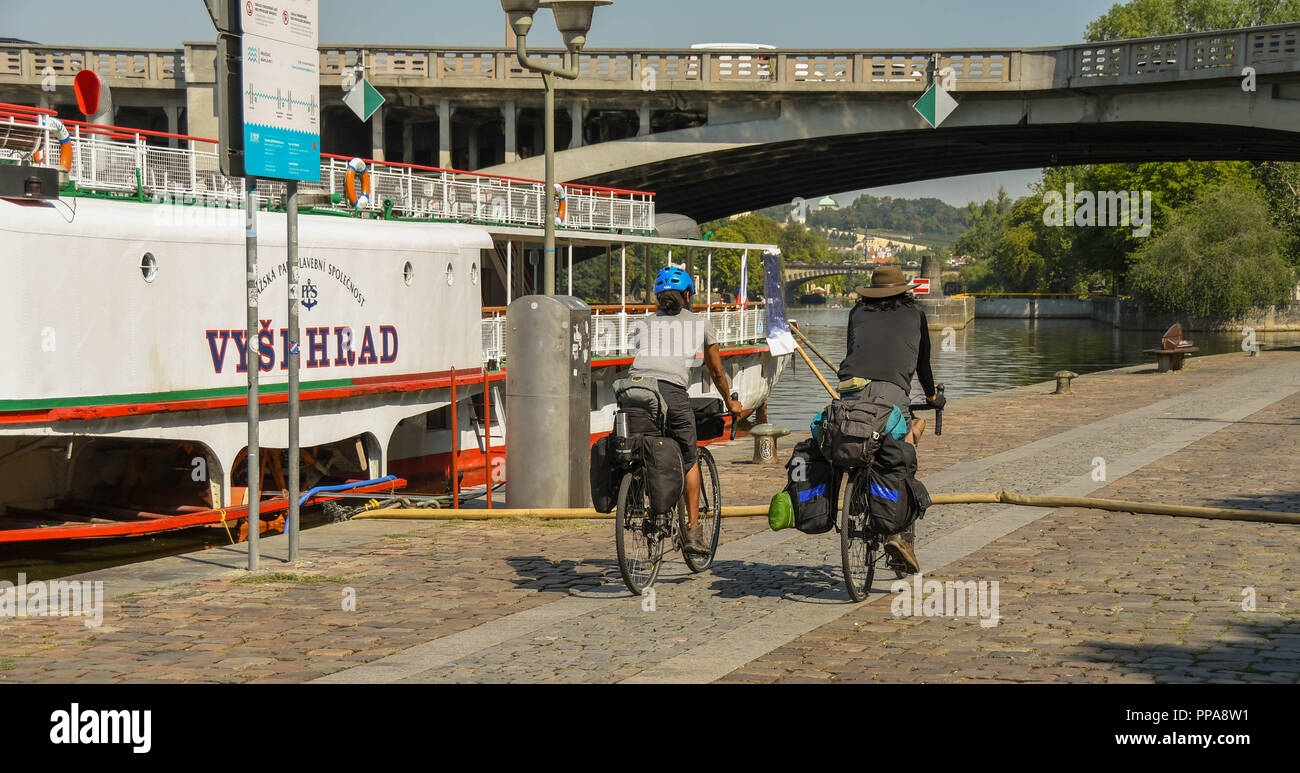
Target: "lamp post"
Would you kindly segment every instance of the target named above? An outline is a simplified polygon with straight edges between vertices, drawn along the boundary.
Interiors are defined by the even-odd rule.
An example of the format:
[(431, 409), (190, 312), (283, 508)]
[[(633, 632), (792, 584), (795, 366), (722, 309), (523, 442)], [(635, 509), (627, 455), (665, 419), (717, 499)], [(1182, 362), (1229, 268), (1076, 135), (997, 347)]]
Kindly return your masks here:
[[(502, 7), (516, 36), (516, 53), (521, 66), (542, 76), (545, 89), (544, 128), (545, 174), (544, 252), (543, 259), (544, 294), (555, 295), (555, 200), (554, 135), (555, 77), (576, 81), (579, 75), (578, 56), (585, 45), (596, 6), (610, 5), (614, 0), (501, 0)], [(567, 51), (564, 66), (556, 67), (530, 59), (527, 53), (526, 38), (533, 24), (533, 17), (539, 7), (549, 8), (553, 11), (557, 26), (562, 34)], [(574, 131), (580, 131), (582, 127), (574, 127)]]

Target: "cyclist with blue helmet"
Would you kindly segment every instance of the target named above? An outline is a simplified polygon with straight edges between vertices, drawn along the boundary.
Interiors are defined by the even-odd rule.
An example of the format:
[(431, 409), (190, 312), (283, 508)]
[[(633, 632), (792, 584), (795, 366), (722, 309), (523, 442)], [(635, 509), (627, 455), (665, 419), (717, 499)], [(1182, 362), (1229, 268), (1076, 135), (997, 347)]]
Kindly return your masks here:
[(685, 549), (698, 555), (708, 555), (710, 551), (704, 541), (699, 519), (699, 498), (701, 478), (697, 462), (695, 419), (687, 392), (692, 368), (704, 365), (734, 417), (744, 410), (738, 401), (730, 399), (730, 386), (721, 362), (716, 333), (707, 317), (695, 314), (691, 309), (691, 298), (695, 290), (693, 279), (685, 269), (669, 265), (659, 272), (654, 283), (658, 312), (634, 323), (633, 334), (635, 357), (628, 376), (655, 380), (666, 405), (668, 431), (680, 447), (685, 474), (685, 498), (689, 517)]

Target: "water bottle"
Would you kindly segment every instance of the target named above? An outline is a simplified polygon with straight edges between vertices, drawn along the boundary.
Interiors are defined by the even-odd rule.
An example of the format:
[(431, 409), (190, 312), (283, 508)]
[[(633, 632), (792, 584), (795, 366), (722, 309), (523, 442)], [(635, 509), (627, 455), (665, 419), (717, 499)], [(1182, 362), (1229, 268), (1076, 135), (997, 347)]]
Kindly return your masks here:
[(622, 411), (618, 411), (615, 416), (614, 429), (614, 447), (616, 455), (625, 463), (631, 456), (631, 450), (629, 440), (628, 418), (626, 412)]

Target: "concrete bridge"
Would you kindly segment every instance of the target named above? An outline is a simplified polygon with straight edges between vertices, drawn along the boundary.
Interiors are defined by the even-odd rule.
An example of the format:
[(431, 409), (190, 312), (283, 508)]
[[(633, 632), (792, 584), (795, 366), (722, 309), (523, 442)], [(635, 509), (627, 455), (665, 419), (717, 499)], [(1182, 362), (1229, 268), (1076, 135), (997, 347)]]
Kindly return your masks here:
[[(1300, 23), (1190, 35), (1045, 48), (810, 50), (592, 50), (581, 56), (582, 79), (561, 83), (557, 167), (560, 180), (657, 191), (661, 212), (679, 212), (702, 220), (837, 191), (972, 173), (1083, 163), (1202, 159), (1297, 160), (1300, 151)], [(519, 67), (510, 48), (321, 47), (323, 148), (331, 152), (540, 178), (542, 84)], [(214, 46), (187, 42), (182, 49), (75, 49), (0, 44), (0, 100), (52, 106), (75, 118), (70, 77), (85, 66), (102, 73), (114, 90), (120, 124), (213, 137)], [(390, 101), (364, 125), (342, 107), (343, 85), (363, 61), (369, 79)], [(960, 106), (939, 129), (931, 129), (911, 107), (930, 82), (947, 79)], [(1243, 71), (1253, 68), (1256, 90), (1243, 91)]]
[[(795, 297), (797, 288), (816, 279), (838, 276), (860, 275), (869, 277), (878, 265), (869, 263), (796, 263), (786, 262), (784, 266), (783, 280), (788, 296)], [(905, 275), (909, 277), (919, 274), (919, 271), (905, 271)]]

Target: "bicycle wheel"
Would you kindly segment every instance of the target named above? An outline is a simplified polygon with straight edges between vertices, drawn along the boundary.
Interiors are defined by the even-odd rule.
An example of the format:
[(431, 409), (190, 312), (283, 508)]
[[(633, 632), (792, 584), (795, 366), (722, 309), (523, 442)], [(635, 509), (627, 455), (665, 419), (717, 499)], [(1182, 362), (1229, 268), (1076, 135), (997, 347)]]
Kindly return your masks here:
[(868, 477), (863, 470), (852, 474), (843, 506), (840, 533), (843, 570), (847, 589), (853, 602), (861, 602), (867, 598), (874, 578), (875, 566), (883, 554), (880, 538), (870, 529), (868, 515)]
[(627, 473), (623, 477), (620, 485), (616, 515), (616, 544), (620, 572), (627, 587), (635, 595), (639, 596), (654, 583), (663, 560), (663, 530), (657, 519), (651, 515), (644, 485), (639, 474)]
[[(703, 530), (703, 538), (710, 551), (707, 556), (695, 556), (683, 550), (683, 555), (689, 568), (696, 573), (706, 570), (711, 564), (716, 553), (721, 529), (721, 488), (715, 462), (710, 452), (705, 448), (699, 448), (699, 462), (701, 481), (699, 500), (700, 523)], [(683, 502), (679, 509), (680, 529), (684, 537), (688, 522), (688, 516)]]

